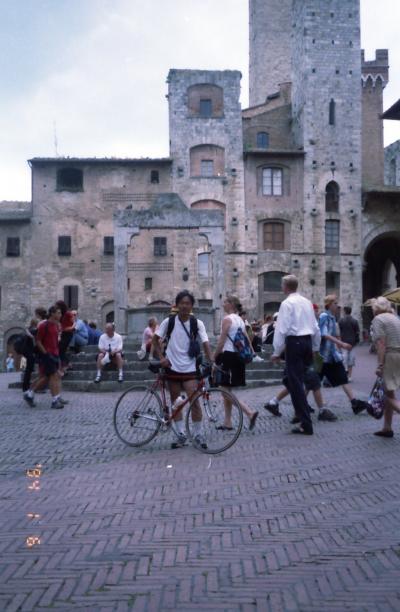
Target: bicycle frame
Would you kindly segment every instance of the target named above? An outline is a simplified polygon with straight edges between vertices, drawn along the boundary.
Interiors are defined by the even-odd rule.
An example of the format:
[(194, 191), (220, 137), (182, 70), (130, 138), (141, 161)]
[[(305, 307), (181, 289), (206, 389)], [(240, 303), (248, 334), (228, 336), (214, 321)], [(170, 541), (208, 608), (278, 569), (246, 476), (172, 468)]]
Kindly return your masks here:
[(193, 401), (198, 399), (202, 396), (206, 397), (207, 391), (205, 384), (205, 378), (201, 377), (193, 393), (180, 403), (175, 409), (171, 411), (168, 406), (166, 393), (167, 389), (167, 379), (165, 373), (159, 373), (156, 380), (151, 386), (151, 390), (160, 392), (164, 414), (164, 418), (162, 421), (164, 425), (170, 425), (173, 420), (181, 413), (184, 407), (188, 404), (190, 405)]

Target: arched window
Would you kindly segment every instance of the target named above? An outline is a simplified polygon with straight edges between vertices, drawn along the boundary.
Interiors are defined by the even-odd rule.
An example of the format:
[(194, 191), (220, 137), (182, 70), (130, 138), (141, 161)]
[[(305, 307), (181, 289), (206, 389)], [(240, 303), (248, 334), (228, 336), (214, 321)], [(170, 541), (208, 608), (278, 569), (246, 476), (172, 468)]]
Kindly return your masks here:
[(205, 118), (220, 117), (223, 115), (223, 89), (216, 85), (208, 83), (203, 83), (190, 86), (187, 91), (187, 100), (189, 115), (193, 117)]
[(57, 190), (62, 191), (83, 191), (83, 172), (81, 169), (68, 167), (66, 168), (62, 168), (57, 171)]
[(282, 279), (285, 274), (286, 273), (275, 271), (271, 272), (263, 273), (263, 284), (264, 292), (282, 292)]
[(202, 177), (207, 178), (221, 176), (225, 175), (225, 150), (221, 146), (208, 144), (195, 146), (190, 149), (190, 173), (192, 177)]
[(327, 220), (325, 224), (325, 248), (326, 254), (338, 254), (340, 249), (340, 222), (337, 220)]
[(262, 169), (262, 194), (269, 196), (283, 196), (283, 172), (282, 168), (276, 168), (268, 167)]
[(263, 250), (284, 250), (285, 242), (285, 227), (283, 222), (265, 222), (263, 225)]
[(113, 323), (115, 318), (114, 315), (114, 311), (111, 311), (107, 313), (106, 318), (106, 323)]
[(325, 208), (326, 212), (330, 212), (337, 213), (339, 212), (339, 185), (335, 181), (331, 181), (326, 185), (325, 196)]
[(336, 121), (336, 107), (335, 100), (333, 99), (331, 99), (329, 105), (329, 125), (330, 125), (334, 126)]
[(209, 253), (200, 253), (202, 254), (198, 254), (198, 274), (199, 278), (205, 279), (209, 278)]
[(257, 133), (257, 148), (266, 149), (268, 148), (269, 144), (269, 135), (267, 132), (261, 131)]

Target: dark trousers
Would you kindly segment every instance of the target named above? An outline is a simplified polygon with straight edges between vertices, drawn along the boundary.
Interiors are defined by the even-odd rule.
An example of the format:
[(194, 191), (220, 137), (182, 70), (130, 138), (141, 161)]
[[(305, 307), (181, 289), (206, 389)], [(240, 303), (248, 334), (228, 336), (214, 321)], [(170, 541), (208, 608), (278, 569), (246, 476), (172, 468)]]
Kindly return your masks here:
[(34, 370), (35, 362), (35, 356), (33, 350), (24, 352), (23, 356), (25, 357), (26, 361), (26, 365), (23, 378), (22, 384), (22, 388), (23, 392), (27, 391), (30, 387), (31, 376)]
[(59, 355), (62, 366), (68, 365), (69, 361), (66, 355), (67, 350), (71, 340), (73, 336), (73, 332), (71, 330), (70, 332), (62, 331), (60, 340), (59, 345)]
[(286, 348), (285, 352), (286, 364), (286, 372), (289, 391), (295, 411), (297, 417), (300, 418), (302, 424), (305, 429), (312, 429), (312, 424), (304, 387), (304, 381), (306, 369), (310, 366), (313, 360), (312, 345), (311, 336), (288, 336), (286, 339)]

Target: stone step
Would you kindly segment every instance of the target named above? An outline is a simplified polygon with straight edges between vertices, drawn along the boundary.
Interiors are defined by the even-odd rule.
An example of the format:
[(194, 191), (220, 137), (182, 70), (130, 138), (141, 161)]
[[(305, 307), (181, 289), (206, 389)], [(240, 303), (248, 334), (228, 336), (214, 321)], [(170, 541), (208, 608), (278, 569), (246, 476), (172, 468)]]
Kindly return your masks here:
[[(96, 369), (87, 370), (75, 371), (69, 371), (63, 379), (63, 384), (68, 381), (76, 381), (93, 380), (96, 375)], [(279, 377), (279, 371), (277, 369), (261, 371), (251, 370), (246, 372), (246, 379), (250, 380), (263, 379), (267, 380), (274, 379)], [(140, 381), (144, 379), (154, 379), (154, 375), (148, 370), (143, 371), (131, 370), (124, 368), (124, 380)], [(108, 370), (102, 370), (102, 380), (117, 380), (118, 374), (116, 370), (106, 371)]]

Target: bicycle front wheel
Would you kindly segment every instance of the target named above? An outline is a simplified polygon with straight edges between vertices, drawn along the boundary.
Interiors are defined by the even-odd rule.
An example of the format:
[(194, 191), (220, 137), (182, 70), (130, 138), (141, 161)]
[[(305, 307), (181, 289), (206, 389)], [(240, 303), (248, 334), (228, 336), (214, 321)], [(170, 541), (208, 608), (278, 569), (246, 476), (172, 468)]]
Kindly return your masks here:
[(113, 420), (115, 430), (118, 437), (126, 444), (133, 447), (139, 447), (144, 445), (151, 441), (157, 434), (161, 426), (162, 410), (162, 403), (158, 395), (152, 388), (138, 385), (130, 388), (120, 396), (115, 406)]
[[(195, 400), (190, 405), (186, 415), (186, 428), (188, 436), (196, 448), (204, 453), (213, 454), (221, 453), (231, 447), (236, 441), (240, 434), (243, 423), (243, 411), (236, 397), (228, 392), (220, 389), (210, 389), (198, 396), (197, 405)], [(201, 416), (201, 425), (197, 424)]]

